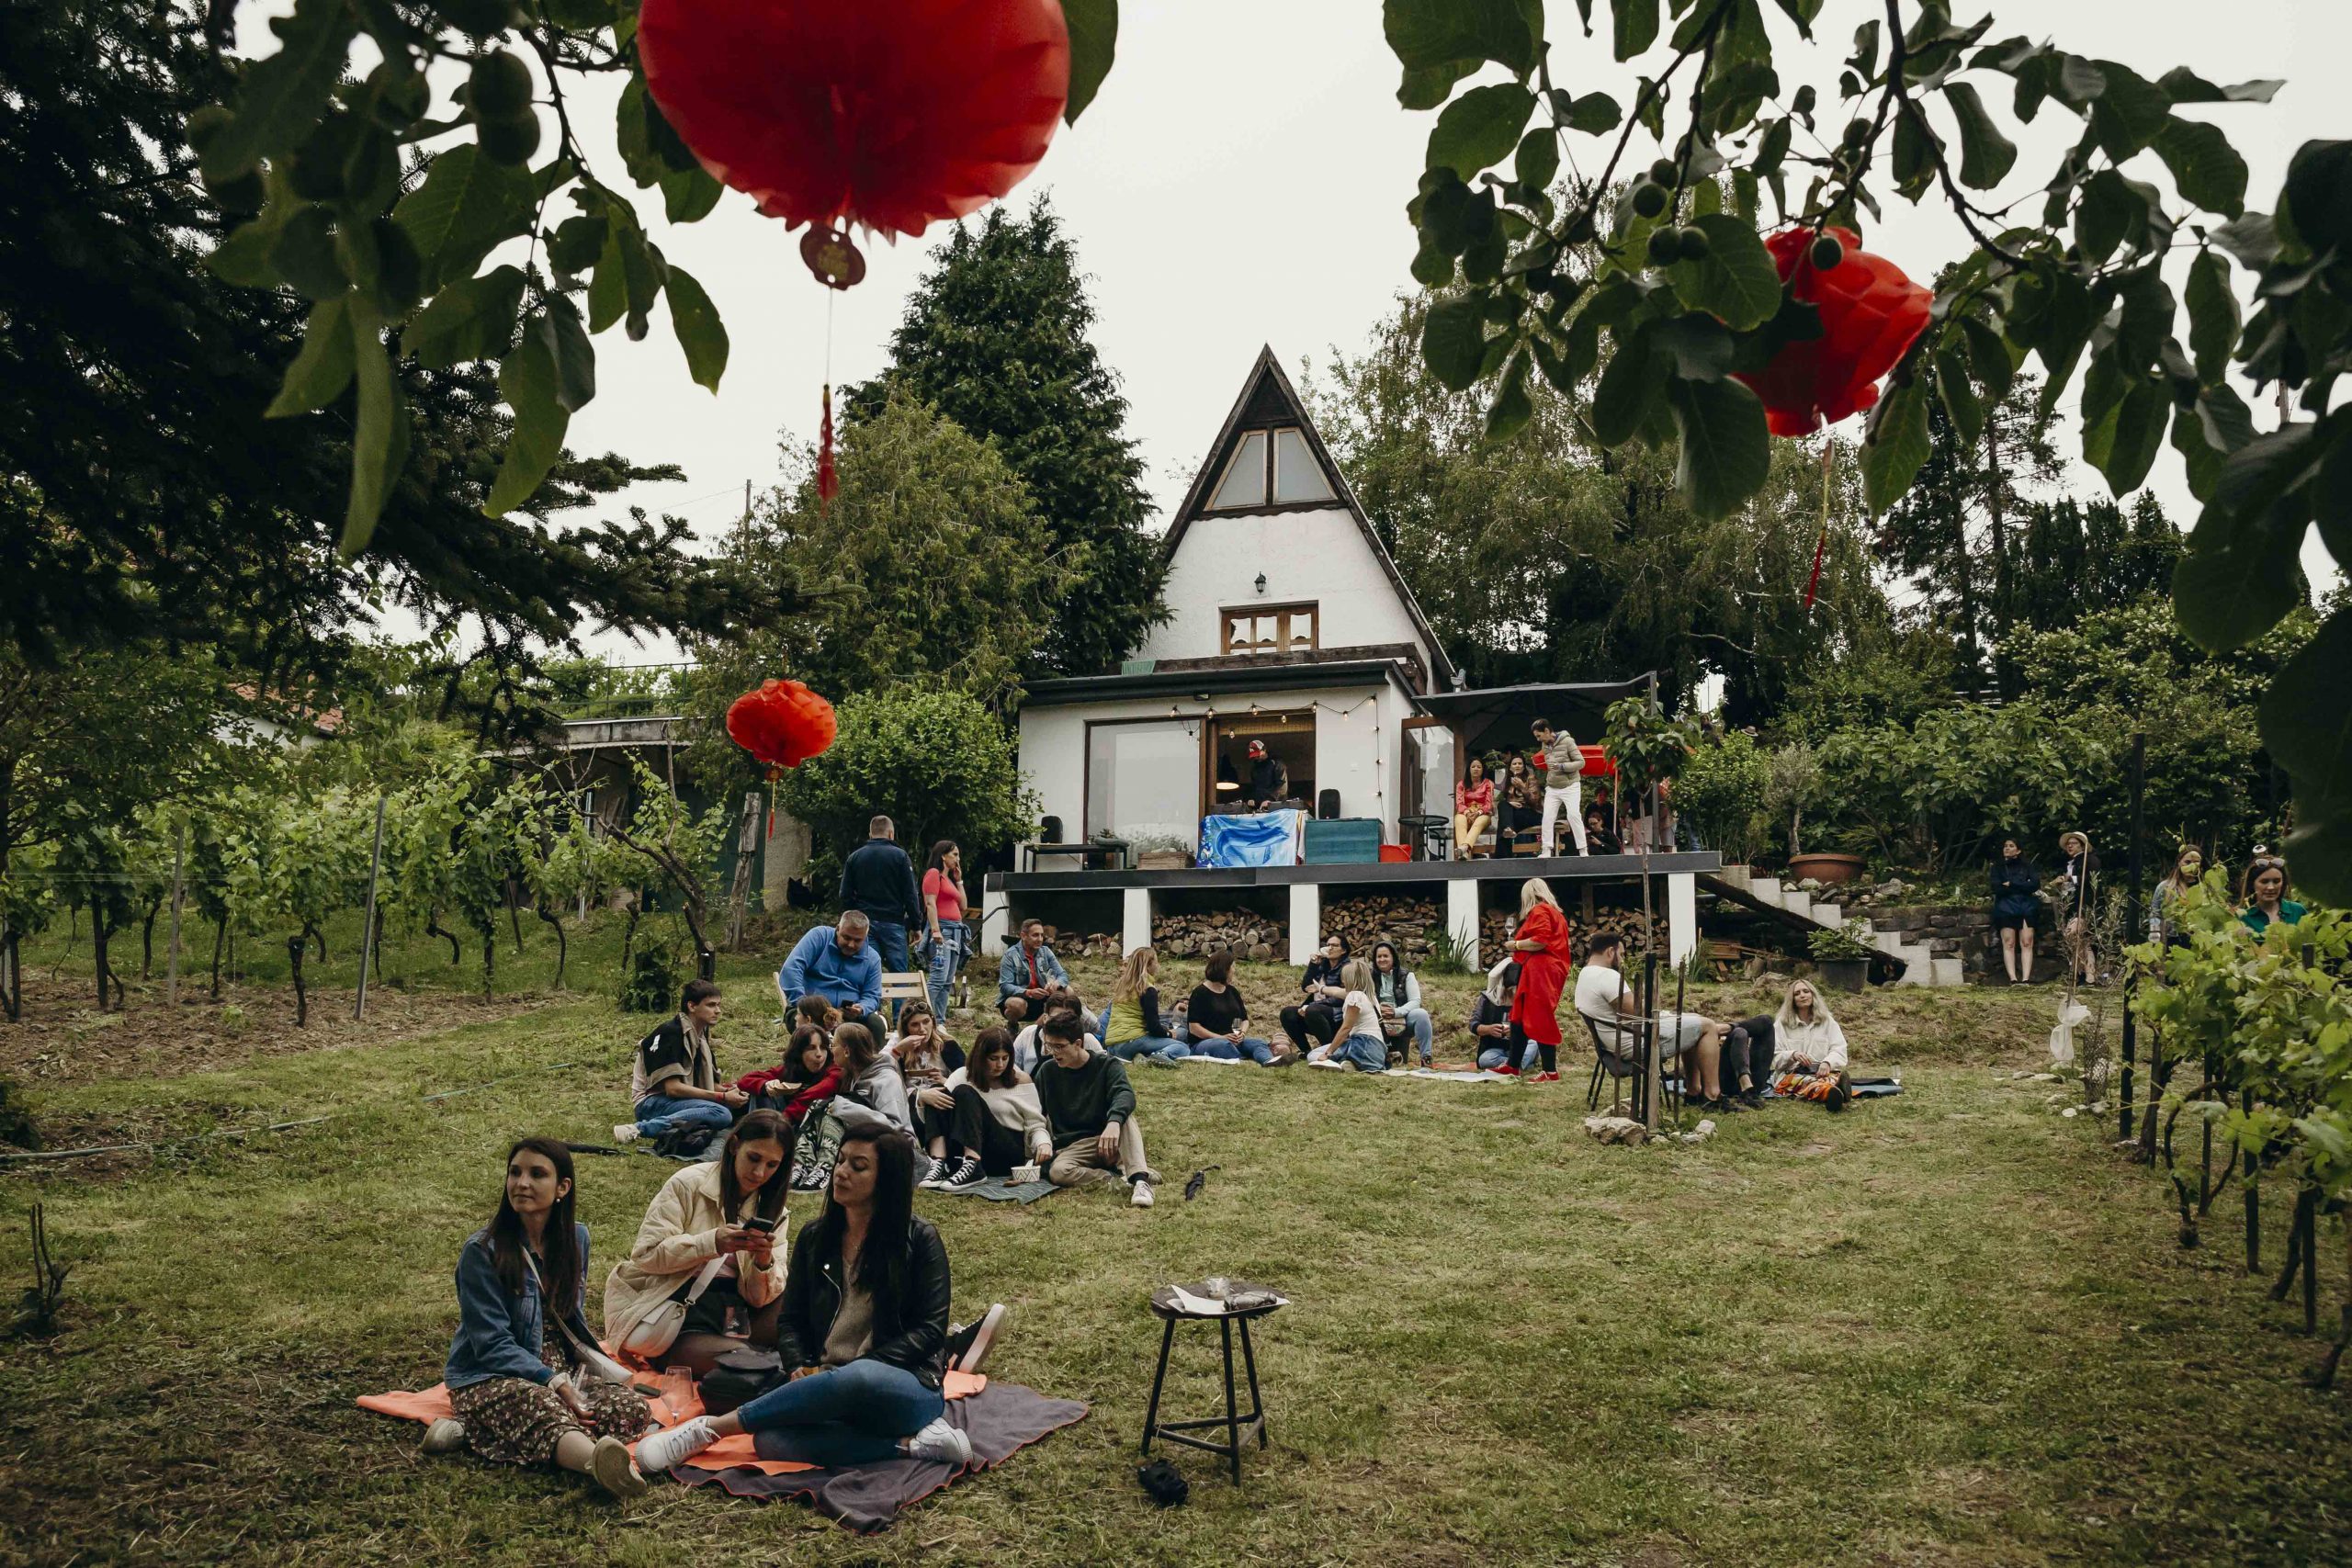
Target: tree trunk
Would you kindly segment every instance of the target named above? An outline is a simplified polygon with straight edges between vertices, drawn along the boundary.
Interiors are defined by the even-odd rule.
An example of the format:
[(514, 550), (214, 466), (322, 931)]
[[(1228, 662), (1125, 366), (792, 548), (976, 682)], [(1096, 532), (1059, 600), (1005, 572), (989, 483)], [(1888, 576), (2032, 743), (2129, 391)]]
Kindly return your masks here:
[(492, 1000), (492, 985), (494, 956), (494, 927), (482, 931), (483, 998), (486, 1003)]
[(458, 936), (454, 932), (442, 929), (437, 925), (437, 909), (429, 911), (424, 930), (429, 936), (436, 936), (447, 941), (451, 948), (450, 963), (453, 967), (460, 962), (461, 949)]
[(2004, 498), (2005, 483), (1997, 454), (1997, 412), (1988, 415), (1984, 439), (1986, 459), (1985, 494), (1990, 521), (1990, 538), (1994, 558), (1993, 608), (1996, 641), (1995, 671), (1998, 688), (2005, 696), (2015, 696), (2015, 665), (2007, 654), (2012, 609), (2010, 558), (2007, 545)]
[(558, 965), (555, 972), (554, 986), (559, 990), (563, 987), (568, 946), (561, 920), (544, 906), (538, 906), (536, 910), (538, 919), (552, 929), (559, 945)]
[(292, 982), (297, 1000), (297, 1028), (307, 1026), (307, 1000), (304, 978), (304, 961), (309, 941), (306, 933), (299, 932), (286, 940), (290, 964)]
[(628, 984), (635, 932), (640, 917), (639, 900), (632, 895), (629, 903), (620, 961), (624, 987)]
[(228, 928), (225, 919), (216, 925), (216, 937), (210, 963), (210, 998), (216, 1002), (220, 999), (221, 974), (223, 953)]
[(327, 944), (322, 931), (317, 925), (306, 922), (304, 928), (304, 935), (316, 944), (318, 960), (322, 964), (329, 962)]
[(142, 982), (152, 979), (153, 937), (155, 923), (163, 905), (159, 900), (149, 907), (142, 923), (142, 946), (141, 975)]
[(13, 930), (0, 937), (0, 1009), (10, 1022), (22, 1021), (20, 938)]
[[(108, 960), (108, 929), (102, 911), (93, 907), (93, 931), (95, 963), (99, 1010), (103, 1012), (108, 1010), (108, 995), (109, 982), (113, 978)], [(119, 998), (119, 987), (117, 982), (116, 991)]]
[(374, 940), (370, 945), (375, 980), (379, 983), (382, 979), (381, 960), (384, 942), (384, 918), (382, 909), (379, 908), (373, 912)]
[(504, 887), (507, 910), (509, 914), (514, 950), (519, 959), (523, 953), (523, 942), (519, 921), (519, 907), (517, 887), (514, 879), (511, 877), (505, 880)]

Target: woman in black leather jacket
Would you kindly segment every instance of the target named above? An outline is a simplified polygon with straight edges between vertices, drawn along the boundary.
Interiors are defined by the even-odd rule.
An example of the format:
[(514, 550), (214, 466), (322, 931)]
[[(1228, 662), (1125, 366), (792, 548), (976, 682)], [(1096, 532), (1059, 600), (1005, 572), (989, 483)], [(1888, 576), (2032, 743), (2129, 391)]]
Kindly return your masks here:
[(910, 1138), (896, 1128), (863, 1123), (844, 1132), (825, 1212), (801, 1230), (793, 1247), (777, 1325), (777, 1344), (790, 1379), (723, 1416), (700, 1416), (643, 1440), (638, 1450), (642, 1471), (665, 1471), (722, 1438), (752, 1431), (762, 1457), (835, 1468), (907, 1457), (962, 1467), (973, 1458), (968, 1438), (947, 1419), (942, 1393), (951, 1285), (947, 1258), (934, 1226), (912, 1214), (915, 1151)]

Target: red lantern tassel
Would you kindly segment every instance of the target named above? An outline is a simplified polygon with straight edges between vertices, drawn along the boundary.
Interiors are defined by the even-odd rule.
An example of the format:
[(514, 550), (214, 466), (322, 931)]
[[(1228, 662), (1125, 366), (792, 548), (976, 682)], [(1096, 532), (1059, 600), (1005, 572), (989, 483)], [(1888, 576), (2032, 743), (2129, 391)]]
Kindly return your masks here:
[(834, 459), (834, 435), (830, 383), (824, 387), (816, 487), (820, 502), (829, 502), (838, 493), (839, 484)]

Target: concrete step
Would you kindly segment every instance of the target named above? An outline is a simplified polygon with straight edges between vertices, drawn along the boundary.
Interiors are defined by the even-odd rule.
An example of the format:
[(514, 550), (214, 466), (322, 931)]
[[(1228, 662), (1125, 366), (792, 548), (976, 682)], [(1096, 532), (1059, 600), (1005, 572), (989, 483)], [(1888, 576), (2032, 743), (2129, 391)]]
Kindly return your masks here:
[(1748, 888), (1749, 893), (1761, 903), (1777, 908), (1781, 904), (1781, 885), (1776, 877), (1758, 875), (1751, 879)]
[(1931, 959), (1929, 966), (1931, 974), (1930, 985), (1939, 987), (1960, 987), (1965, 983), (1962, 959), (1957, 956), (1939, 956)]
[(1933, 982), (1931, 956), (1924, 947), (1912, 944), (1899, 944), (1893, 953), (1905, 964), (1905, 973), (1896, 983), (1900, 985), (1930, 986)]
[(1783, 889), (1781, 896), (1781, 908), (1801, 919), (1814, 919), (1813, 904), (1808, 895), (1792, 889)]
[(1894, 956), (1906, 956), (1906, 945), (1896, 931), (1878, 931), (1871, 933), (1871, 943), (1877, 951)]

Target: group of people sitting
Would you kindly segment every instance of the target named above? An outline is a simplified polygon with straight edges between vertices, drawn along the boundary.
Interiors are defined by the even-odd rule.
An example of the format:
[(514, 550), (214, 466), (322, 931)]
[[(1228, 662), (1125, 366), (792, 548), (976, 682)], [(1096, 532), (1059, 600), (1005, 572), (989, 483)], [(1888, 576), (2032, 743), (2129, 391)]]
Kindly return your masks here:
[(1464, 764), (1464, 780), (1456, 785), (1453, 823), (1455, 860), (1516, 853), (1532, 834), (1532, 852), (1544, 856), (1561, 852), (1557, 830), (1564, 822), (1580, 855), (1623, 853), (1623, 846), (1608, 826), (1608, 811), (1598, 803), (1587, 810), (1582, 800), (1582, 779), (1586, 763), (1582, 749), (1570, 734), (1540, 718), (1531, 727), (1534, 744), (1530, 752), (1509, 751), (1492, 769), (1485, 757), (1471, 756)]

